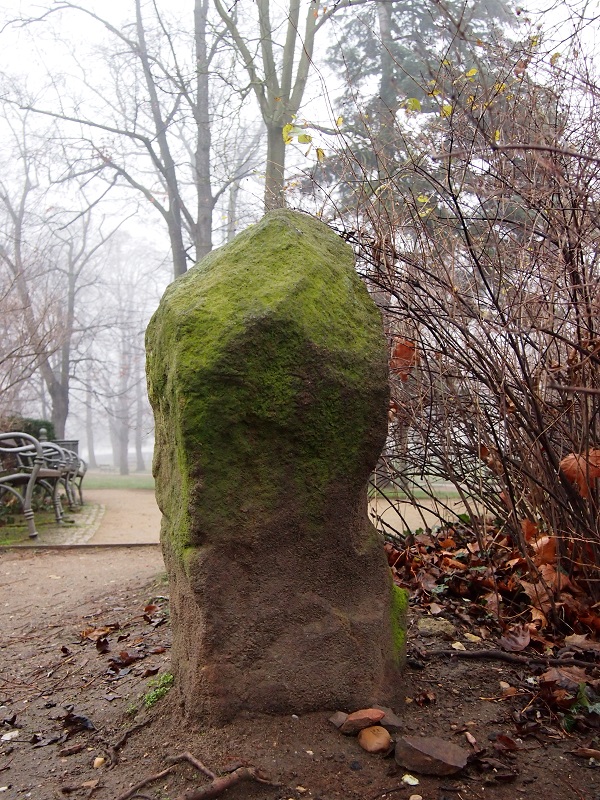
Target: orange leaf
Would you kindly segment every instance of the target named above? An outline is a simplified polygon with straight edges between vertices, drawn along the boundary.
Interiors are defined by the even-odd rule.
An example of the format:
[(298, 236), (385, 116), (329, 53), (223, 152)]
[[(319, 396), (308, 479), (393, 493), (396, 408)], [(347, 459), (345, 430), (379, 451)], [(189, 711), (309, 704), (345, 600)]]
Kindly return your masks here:
[(534, 551), (534, 563), (539, 566), (546, 564), (551, 564), (556, 562), (556, 541), (555, 537), (543, 536), (531, 543), (531, 545)]
[(521, 520), (521, 527), (526, 540), (527, 542), (535, 536), (539, 534), (539, 529), (535, 523), (528, 519), (523, 519), (525, 520)]
[(402, 381), (407, 381), (412, 367), (419, 363), (419, 359), (414, 342), (402, 338), (396, 340), (392, 353), (390, 364), (391, 370), (398, 374)]
[(584, 498), (588, 498), (590, 491), (590, 482), (600, 477), (600, 449), (593, 449), (584, 454), (576, 454), (572, 453), (561, 460), (559, 466), (564, 475), (571, 483), (575, 483), (578, 487), (580, 495)]

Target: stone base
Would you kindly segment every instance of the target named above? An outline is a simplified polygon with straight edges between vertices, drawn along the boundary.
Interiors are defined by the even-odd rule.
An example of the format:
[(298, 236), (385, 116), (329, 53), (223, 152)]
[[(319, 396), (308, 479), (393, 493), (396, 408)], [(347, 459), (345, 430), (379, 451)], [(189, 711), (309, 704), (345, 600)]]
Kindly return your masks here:
[[(241, 542), (192, 548), (185, 553), (186, 575), (165, 542), (165, 557), (169, 573), (174, 636), (173, 663), (186, 712), (211, 724), (223, 724), (242, 712), (298, 714), (316, 710), (355, 709), (378, 703), (392, 706), (401, 698), (400, 673), (404, 652), (405, 610), (390, 600), (391, 580), (381, 545), (374, 528), (366, 538), (371, 546), (361, 553), (353, 550), (348, 532), (336, 524), (336, 530), (322, 531), (329, 544), (327, 551), (315, 540), (311, 554), (306, 540), (299, 549), (293, 538), (266, 537), (260, 546), (249, 547)], [(372, 527), (365, 517), (364, 526)]]

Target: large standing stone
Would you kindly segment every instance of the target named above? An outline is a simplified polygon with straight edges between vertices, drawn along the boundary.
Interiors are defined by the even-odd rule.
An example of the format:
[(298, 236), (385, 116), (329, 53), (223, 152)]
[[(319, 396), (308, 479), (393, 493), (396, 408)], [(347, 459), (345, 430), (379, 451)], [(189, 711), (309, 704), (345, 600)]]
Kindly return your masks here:
[(163, 514), (162, 543), (171, 586), (174, 639), (173, 666), (186, 709), (212, 722), (227, 721), (240, 711), (299, 712), (321, 708), (355, 708), (394, 699), (403, 644), (403, 594), (393, 589), (380, 541), (366, 513), (366, 482), (385, 441), (388, 399), (386, 346), (379, 313), (354, 271), (352, 249), (320, 222), (298, 212), (274, 211), (169, 286), (147, 332), (149, 393), (156, 420), (155, 472), (158, 501)]

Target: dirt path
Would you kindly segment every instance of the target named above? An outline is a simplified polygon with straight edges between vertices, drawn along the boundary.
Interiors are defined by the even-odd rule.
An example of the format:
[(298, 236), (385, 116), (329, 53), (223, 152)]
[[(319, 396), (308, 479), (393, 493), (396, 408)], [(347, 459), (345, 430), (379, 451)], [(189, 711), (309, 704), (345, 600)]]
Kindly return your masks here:
[[(403, 736), (438, 736), (480, 756), (463, 773), (450, 777), (418, 776), (419, 785), (410, 789), (402, 780), (406, 770), (361, 750), (355, 738), (342, 736), (328, 722), (328, 711), (298, 716), (242, 717), (231, 725), (212, 730), (182, 718), (176, 688), (152, 708), (144, 708), (155, 675), (167, 675), (171, 669), (168, 594), (160, 548), (152, 544), (140, 547), (93, 547), (46, 550), (24, 549), (0, 553), (0, 797), (10, 800), (57, 800), (66, 796), (78, 799), (113, 800), (127, 793), (134, 784), (165, 769), (167, 756), (187, 750), (220, 773), (233, 763), (252, 763), (268, 773), (280, 786), (240, 785), (225, 793), (224, 800), (370, 800), (417, 795), (426, 800), (512, 800), (534, 796), (552, 800), (600, 799), (600, 772), (591, 761), (573, 756), (576, 746), (594, 746), (594, 728), (566, 734), (552, 715), (536, 716), (534, 670), (513, 665), (430, 657), (427, 652), (459, 640), (464, 648), (483, 646), (468, 639), (474, 626), (455, 616), (447, 642), (417, 630), (416, 620), (426, 612), (415, 607), (409, 637), (411, 657), (402, 680), (406, 701), (396, 710), (403, 720)], [(105, 506), (94, 541), (157, 539), (159, 516), (149, 492), (89, 491), (89, 501)], [(148, 800), (175, 800), (208, 780), (184, 765), (134, 796)], [(516, 689), (515, 696), (502, 696), (500, 681)]]
[(140, 489), (132, 490), (98, 489), (85, 491), (86, 502), (103, 506), (104, 512), (97, 530), (87, 543), (92, 544), (100, 544), (159, 543), (161, 515), (156, 502), (153, 490)]

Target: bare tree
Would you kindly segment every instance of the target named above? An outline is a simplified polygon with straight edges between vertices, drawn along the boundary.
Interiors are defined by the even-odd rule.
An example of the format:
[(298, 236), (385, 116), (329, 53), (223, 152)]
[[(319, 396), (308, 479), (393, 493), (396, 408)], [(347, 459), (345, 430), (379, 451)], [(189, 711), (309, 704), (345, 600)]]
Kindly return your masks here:
[[(154, 3), (150, 9), (139, 0), (134, 1), (135, 18), (131, 23), (119, 25), (78, 3), (62, 1), (49, 7), (36, 19), (47, 21), (55, 15), (82, 14), (108, 33), (108, 43), (102, 55), (103, 69), (89, 72), (85, 63), (78, 64), (83, 92), (78, 98), (73, 87), (71, 102), (62, 85), (53, 103), (54, 84), (48, 92), (48, 105), (20, 100), (38, 113), (61, 121), (62, 140), (71, 161), (71, 174), (97, 175), (137, 191), (163, 219), (169, 235), (175, 277), (212, 250), (213, 211), (228, 189), (251, 171), (252, 151), (234, 164), (221, 158), (215, 168), (213, 139), (223, 140), (228, 121), (236, 114), (237, 95), (229, 90), (232, 64), (221, 56), (223, 34), (210, 18), (210, 0), (194, 0), (192, 35)], [(18, 22), (34, 23), (32, 18)]]
[[(267, 130), (267, 153), (265, 177), (265, 206), (267, 210), (285, 205), (284, 189), (286, 152), (284, 128), (293, 122), (301, 107), (313, 59), (316, 34), (335, 12), (347, 7), (359, 5), (366, 0), (341, 0), (326, 7), (318, 0), (303, 4), (300, 0), (289, 0), (282, 19), (272, 12), (269, 0), (256, 0), (256, 19), (238, 21), (236, 4), (229, 9), (219, 0), (214, 0), (215, 8), (226, 26), (232, 43), (248, 75), (249, 83), (247, 89), (253, 93)], [(280, 37), (276, 36), (281, 28), (284, 32)]]

